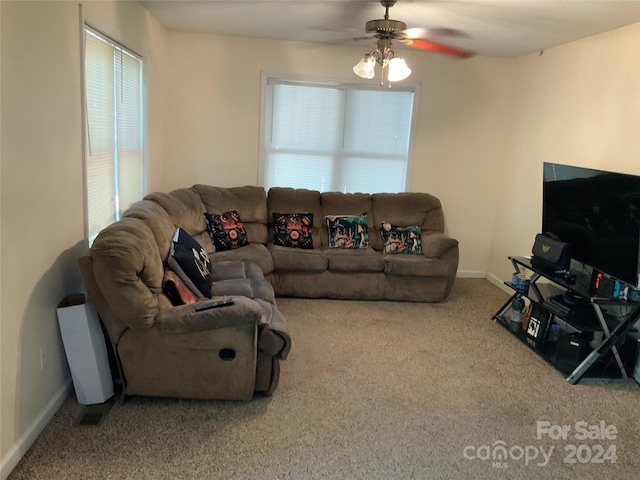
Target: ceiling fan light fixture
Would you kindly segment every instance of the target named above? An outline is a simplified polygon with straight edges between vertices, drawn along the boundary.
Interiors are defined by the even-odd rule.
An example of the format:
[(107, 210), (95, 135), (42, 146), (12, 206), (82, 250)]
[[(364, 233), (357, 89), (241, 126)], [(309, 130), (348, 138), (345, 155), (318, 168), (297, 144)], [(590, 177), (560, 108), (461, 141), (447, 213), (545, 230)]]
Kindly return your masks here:
[(365, 54), (362, 58), (353, 68), (354, 73), (362, 78), (369, 79), (373, 78), (375, 74), (375, 69), (376, 61), (373, 56), (369, 54)]
[(388, 69), (388, 76), (387, 78), (389, 82), (395, 82), (403, 80), (409, 76), (413, 72), (407, 65), (404, 59), (399, 57), (395, 57), (389, 60)]
[(395, 56), (392, 41), (396, 40), (414, 49), (446, 55), (458, 58), (467, 58), (473, 56), (472, 52), (430, 40), (432, 36), (469, 37), (463, 32), (453, 28), (413, 28), (407, 29), (406, 23), (389, 18), (389, 9), (395, 5), (397, 0), (379, 0), (385, 11), (384, 18), (371, 20), (365, 23), (365, 31), (367, 36), (354, 38), (354, 40), (369, 39), (373, 38), (377, 39), (377, 48), (363, 57), (353, 70), (360, 78), (370, 79), (374, 77), (376, 64), (381, 65), (381, 77), (380, 86), (387, 84), (390, 88), (392, 82), (396, 82), (406, 79), (412, 72), (403, 59)]

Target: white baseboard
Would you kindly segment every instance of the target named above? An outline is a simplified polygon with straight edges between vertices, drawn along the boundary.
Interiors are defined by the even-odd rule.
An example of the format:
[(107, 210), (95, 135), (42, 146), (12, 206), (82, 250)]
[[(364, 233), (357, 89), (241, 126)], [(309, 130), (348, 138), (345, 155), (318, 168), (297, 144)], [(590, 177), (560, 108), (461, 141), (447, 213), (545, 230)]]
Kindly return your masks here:
[(486, 272), (480, 271), (462, 271), (458, 270), (456, 274), (456, 277), (461, 278), (483, 278), (481, 279), (487, 278), (487, 276)]
[(491, 274), (487, 274), (487, 279), (493, 284), (511, 296), (514, 292), (514, 290), (506, 285), (502, 279)]
[(512, 290), (507, 287), (501, 279), (490, 273), (482, 271), (461, 271), (459, 270), (456, 275), (457, 278), (476, 278), (487, 279), (491, 283), (508, 293), (512, 293)]
[(67, 398), (71, 391), (72, 383), (71, 377), (69, 377), (59, 390), (55, 394), (51, 400), (31, 424), (5, 456), (0, 462), (0, 479), (5, 480), (37, 438)]

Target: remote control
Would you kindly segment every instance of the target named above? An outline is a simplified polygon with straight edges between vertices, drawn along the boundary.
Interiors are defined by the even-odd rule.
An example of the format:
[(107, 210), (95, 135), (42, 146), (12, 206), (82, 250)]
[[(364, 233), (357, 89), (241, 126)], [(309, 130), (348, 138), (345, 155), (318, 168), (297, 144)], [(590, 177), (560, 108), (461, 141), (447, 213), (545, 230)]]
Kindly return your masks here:
[(218, 300), (210, 302), (203, 302), (196, 305), (195, 311), (198, 312), (210, 309), (222, 307), (235, 304), (232, 299), (225, 299), (223, 300)]

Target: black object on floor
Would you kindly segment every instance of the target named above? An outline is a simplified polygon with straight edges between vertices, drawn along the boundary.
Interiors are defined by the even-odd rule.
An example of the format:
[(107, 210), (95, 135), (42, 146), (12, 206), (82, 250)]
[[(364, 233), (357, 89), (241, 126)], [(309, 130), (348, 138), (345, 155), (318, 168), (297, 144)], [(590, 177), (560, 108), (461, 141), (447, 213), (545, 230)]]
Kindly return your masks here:
[(99, 404), (85, 406), (77, 422), (77, 426), (99, 426), (107, 415), (114, 403), (116, 397), (114, 396), (110, 398), (110, 399), (103, 403)]

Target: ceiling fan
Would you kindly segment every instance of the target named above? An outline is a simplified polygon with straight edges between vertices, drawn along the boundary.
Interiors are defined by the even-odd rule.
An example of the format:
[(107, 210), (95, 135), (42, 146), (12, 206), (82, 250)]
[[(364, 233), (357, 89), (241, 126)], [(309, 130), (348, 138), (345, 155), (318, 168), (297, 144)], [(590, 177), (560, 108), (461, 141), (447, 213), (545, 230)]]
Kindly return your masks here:
[(423, 28), (413, 28), (407, 29), (406, 23), (398, 20), (389, 19), (389, 9), (396, 4), (396, 0), (381, 0), (380, 3), (385, 9), (385, 14), (383, 19), (377, 19), (366, 22), (365, 27), (366, 36), (357, 37), (353, 40), (378, 39), (378, 50), (381, 52), (386, 49), (391, 49), (391, 40), (397, 40), (412, 48), (460, 58), (469, 58), (475, 54), (472, 52), (432, 41), (428, 38), (439, 37), (465, 37), (468, 35), (459, 30), (444, 28), (427, 29)]

